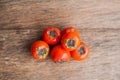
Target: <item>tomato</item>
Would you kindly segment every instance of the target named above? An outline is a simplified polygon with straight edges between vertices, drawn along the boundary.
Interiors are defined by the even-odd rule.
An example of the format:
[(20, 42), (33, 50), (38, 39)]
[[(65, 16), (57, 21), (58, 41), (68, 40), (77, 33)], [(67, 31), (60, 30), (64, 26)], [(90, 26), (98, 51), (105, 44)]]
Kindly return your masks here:
[(54, 27), (49, 27), (45, 29), (42, 36), (43, 36), (44, 41), (51, 45), (55, 45), (55, 44), (59, 43), (61, 35), (61, 32), (58, 28)]
[(53, 61), (55, 62), (68, 61), (70, 60), (70, 52), (65, 50), (65, 49), (60, 46), (62, 45), (58, 45), (52, 48), (54, 49), (51, 50), (51, 54), (50, 55)]
[(65, 49), (69, 51), (75, 50), (79, 45), (80, 43), (80, 37), (76, 34), (78, 33), (73, 32), (69, 32), (64, 35), (63, 36), (61, 40), (61, 44), (63, 47)]
[(74, 27), (70, 26), (66, 28), (61, 32), (61, 34), (62, 36), (67, 33), (70, 32), (74, 32), (78, 34), (79, 36), (79, 31)]
[(33, 57), (38, 60), (42, 60), (45, 59), (48, 55), (49, 51), (49, 47), (47, 43), (43, 41), (37, 41), (33, 43), (31, 47), (31, 52)]
[(71, 52), (72, 59), (73, 57), (74, 59), (79, 61), (82, 60), (86, 59), (88, 56), (90, 51), (89, 48), (85, 43), (81, 42), (78, 48), (72, 51)]

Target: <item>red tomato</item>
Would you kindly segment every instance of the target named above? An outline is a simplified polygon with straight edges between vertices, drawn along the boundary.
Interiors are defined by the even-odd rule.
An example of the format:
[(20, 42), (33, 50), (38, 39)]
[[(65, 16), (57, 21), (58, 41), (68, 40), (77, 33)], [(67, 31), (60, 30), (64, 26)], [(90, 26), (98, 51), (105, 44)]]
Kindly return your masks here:
[(61, 44), (63, 48), (69, 51), (75, 50), (79, 45), (80, 43), (80, 37), (76, 34), (78, 33), (73, 32), (69, 32), (64, 35), (63, 36), (61, 40)]
[(43, 41), (37, 41), (33, 43), (31, 47), (31, 52), (33, 57), (38, 60), (42, 60), (45, 59), (48, 55), (49, 51), (49, 47), (47, 43)]
[(61, 35), (61, 33), (59, 29), (55, 27), (49, 27), (45, 29), (42, 36), (43, 36), (44, 41), (51, 45), (55, 45), (55, 44), (59, 43)]
[(71, 55), (73, 59), (74, 57), (74, 59), (79, 61), (82, 60), (86, 59), (88, 56), (90, 51), (89, 48), (85, 43), (81, 42), (78, 48), (73, 51), (71, 51)]
[(67, 33), (70, 32), (74, 32), (78, 34), (79, 36), (79, 31), (74, 27), (70, 26), (66, 28), (61, 32), (61, 34), (62, 36)]
[(60, 46), (62, 45), (58, 45), (54, 47), (51, 51), (51, 57), (54, 62), (68, 61), (70, 60), (70, 53), (71, 52), (67, 51)]

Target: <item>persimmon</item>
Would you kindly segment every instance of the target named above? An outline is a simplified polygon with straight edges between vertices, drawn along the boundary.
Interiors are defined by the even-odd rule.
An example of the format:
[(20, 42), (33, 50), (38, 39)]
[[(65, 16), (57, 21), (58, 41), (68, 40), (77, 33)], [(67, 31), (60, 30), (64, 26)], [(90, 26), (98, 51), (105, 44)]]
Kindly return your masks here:
[(61, 40), (61, 44), (63, 48), (69, 51), (75, 50), (79, 45), (80, 43), (80, 38), (78, 34), (74, 32), (69, 32), (64, 35), (63, 36)]
[(38, 60), (42, 60), (46, 58), (48, 56), (49, 52), (49, 47), (47, 43), (43, 41), (39, 40), (39, 41), (34, 42), (31, 47), (31, 52), (33, 57)]
[(48, 43), (50, 45), (54, 45), (58, 43), (59, 43), (61, 35), (61, 31), (56, 27), (49, 27), (45, 29), (42, 35), (44, 41)]
[(74, 32), (78, 34), (79, 36), (79, 32), (75, 27), (69, 26), (67, 28), (63, 29), (63, 31), (61, 33), (62, 36), (67, 33), (70, 32)]
[(89, 47), (83, 42), (81, 42), (78, 48), (72, 51), (71, 52), (71, 57), (74, 59), (79, 61), (84, 60), (87, 58), (90, 52)]
[(58, 45), (54, 47), (53, 48), (51, 51), (50, 55), (53, 61), (55, 62), (68, 61), (70, 60), (70, 52), (65, 50), (62, 46), (61, 48), (61, 45)]

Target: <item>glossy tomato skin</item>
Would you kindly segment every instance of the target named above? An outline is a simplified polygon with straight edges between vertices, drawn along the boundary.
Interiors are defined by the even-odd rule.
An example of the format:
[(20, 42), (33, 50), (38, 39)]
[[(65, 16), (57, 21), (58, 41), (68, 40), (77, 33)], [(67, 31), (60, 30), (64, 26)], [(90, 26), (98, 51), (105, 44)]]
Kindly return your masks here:
[(51, 51), (50, 55), (53, 61), (56, 62), (66, 61), (70, 61), (70, 52), (65, 50), (65, 49), (60, 46), (62, 45), (58, 45), (54, 47), (53, 48)]
[[(39, 41), (34, 42), (31, 47), (31, 52), (33, 57), (38, 60), (42, 60), (46, 58), (48, 55), (49, 51), (49, 47), (47, 43), (43, 41), (39, 40)], [(42, 52), (42, 55), (39, 51), (41, 50), (45, 50), (47, 51), (43, 54)]]
[(84, 60), (89, 56), (90, 50), (88, 46), (83, 42), (81, 42), (78, 48), (72, 51), (71, 52), (71, 57), (74, 59), (79, 61)]
[[(69, 51), (75, 50), (79, 46), (80, 43), (80, 38), (79, 35), (77, 35), (77, 33), (74, 32), (68, 32), (68, 33), (66, 33), (65, 35), (63, 35), (62, 39), (61, 39), (61, 44), (63, 48)], [(74, 44), (69, 44), (70, 46), (68, 46), (69, 41), (70, 43), (73, 42)], [(70, 42), (70, 41), (72, 41)], [(72, 46), (73, 45), (73, 46)]]
[(59, 43), (61, 36), (61, 32), (58, 28), (54, 27), (49, 27), (45, 29), (42, 35), (43, 36), (43, 40), (49, 44), (50, 45), (54, 45), (58, 43)]
[(65, 34), (69, 32), (74, 32), (80, 36), (79, 33), (79, 32), (75, 27), (69, 26), (67, 28), (63, 29), (63, 31), (61, 33), (62, 36)]

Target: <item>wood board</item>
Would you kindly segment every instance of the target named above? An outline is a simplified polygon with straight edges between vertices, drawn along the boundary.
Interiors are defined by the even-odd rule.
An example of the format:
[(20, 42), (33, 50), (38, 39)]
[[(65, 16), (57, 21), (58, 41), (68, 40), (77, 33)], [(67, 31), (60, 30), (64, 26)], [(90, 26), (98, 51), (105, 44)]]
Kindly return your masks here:
[[(119, 80), (120, 78), (120, 23), (120, 1), (118, 0), (18, 0), (0, 0), (0, 80)], [(69, 26), (70, 25), (75, 26), (79, 31), (81, 35), (81, 39), (89, 45), (91, 52), (89, 57), (87, 60), (80, 62), (76, 61), (72, 59), (71, 60), (70, 62), (65, 62), (61, 64), (59, 63), (54, 63), (49, 56), (46, 60), (42, 61), (37, 61), (31, 56), (30, 51), (30, 47), (33, 42), (37, 40), (41, 39), (41, 34), (43, 30), (47, 27), (52, 26), (56, 26), (60, 28), (61, 30), (65, 27)]]

